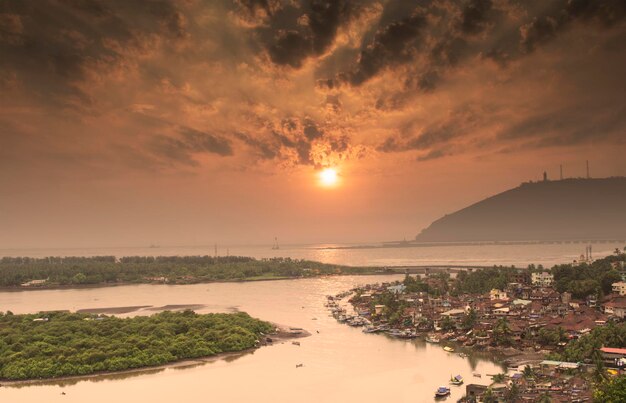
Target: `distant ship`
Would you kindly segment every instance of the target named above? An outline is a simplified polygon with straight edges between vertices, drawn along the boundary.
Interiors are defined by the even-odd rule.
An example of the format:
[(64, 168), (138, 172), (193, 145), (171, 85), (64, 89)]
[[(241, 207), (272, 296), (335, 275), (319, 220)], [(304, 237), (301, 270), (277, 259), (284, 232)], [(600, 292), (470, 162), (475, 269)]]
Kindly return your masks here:
[(160, 246), (156, 244), (150, 244), (149, 248), (160, 248)]
[(272, 247), (272, 250), (278, 250), (280, 249), (277, 238), (276, 236), (275, 239), (274, 243)]

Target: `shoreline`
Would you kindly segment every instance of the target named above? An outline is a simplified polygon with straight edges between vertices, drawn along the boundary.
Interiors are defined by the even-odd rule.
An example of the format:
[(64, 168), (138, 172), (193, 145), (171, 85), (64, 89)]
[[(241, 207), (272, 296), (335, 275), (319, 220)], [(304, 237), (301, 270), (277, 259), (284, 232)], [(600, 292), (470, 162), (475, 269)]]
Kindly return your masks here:
[[(126, 282), (112, 283), (90, 284), (62, 285), (57, 285), (29, 287), (16, 286), (0, 287), (0, 292), (44, 291), (49, 290), (89, 289), (137, 285), (154, 285), (177, 286), (225, 283), (243, 283), (290, 280), (296, 280), (331, 277), (344, 276), (386, 275), (403, 274), (395, 272), (366, 272), (364, 273), (351, 273), (313, 276), (307, 277), (286, 277), (274, 278), (252, 279), (214, 280), (189, 283), (168, 283), (146, 282)], [(363, 270), (372, 270), (372, 267), (363, 266)], [(398, 266), (398, 268), (402, 268), (406, 266)]]
[[(138, 375), (158, 372), (171, 368), (182, 368), (191, 367), (230, 358), (236, 359), (241, 356), (249, 354), (263, 347), (271, 346), (277, 344), (281, 344), (290, 340), (308, 337), (312, 334), (304, 329), (298, 329), (299, 333), (293, 333), (292, 329), (297, 329), (288, 326), (276, 325), (278, 331), (264, 336), (266, 340), (261, 340), (258, 346), (238, 351), (225, 352), (205, 357), (187, 358), (155, 366), (147, 366), (117, 371), (108, 371), (96, 372), (84, 375), (77, 375), (47, 378), (28, 379), (20, 380), (6, 380), (0, 379), (0, 387), (18, 388), (35, 385), (57, 385), (62, 387), (64, 383), (69, 383), (73, 384), (82, 381), (96, 380), (102, 378), (137, 374)], [(266, 341), (269, 337), (271, 342)]]

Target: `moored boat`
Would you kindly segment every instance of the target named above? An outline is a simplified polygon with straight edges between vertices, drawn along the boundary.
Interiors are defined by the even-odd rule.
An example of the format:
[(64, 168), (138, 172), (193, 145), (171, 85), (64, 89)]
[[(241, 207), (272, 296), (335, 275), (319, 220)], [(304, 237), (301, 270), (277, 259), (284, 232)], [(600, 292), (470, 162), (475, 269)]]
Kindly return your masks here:
[(449, 388), (445, 386), (439, 386), (435, 393), (435, 398), (439, 398), (449, 396), (450, 394), (450, 388)]
[(440, 342), (440, 339), (435, 336), (432, 336), (430, 335), (425, 338), (425, 341), (429, 343), (433, 343), (436, 344)]
[(464, 383), (463, 379), (461, 375), (458, 375), (454, 377), (451, 377), (450, 382), (450, 384), (458, 386), (462, 385)]
[(443, 347), (443, 349), (447, 352), (454, 352), (454, 348), (447, 346)]

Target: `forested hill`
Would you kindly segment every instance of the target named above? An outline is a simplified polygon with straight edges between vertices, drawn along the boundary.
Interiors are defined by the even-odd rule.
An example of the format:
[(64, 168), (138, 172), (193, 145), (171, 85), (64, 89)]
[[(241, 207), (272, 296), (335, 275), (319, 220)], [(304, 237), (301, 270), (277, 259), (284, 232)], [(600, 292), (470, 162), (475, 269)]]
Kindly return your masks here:
[(416, 241), (421, 242), (516, 241), (549, 240), (559, 240), (626, 239), (626, 177), (621, 177), (597, 179), (571, 179), (525, 183), (518, 187), (493, 196), (463, 209), (438, 219), (416, 237)]

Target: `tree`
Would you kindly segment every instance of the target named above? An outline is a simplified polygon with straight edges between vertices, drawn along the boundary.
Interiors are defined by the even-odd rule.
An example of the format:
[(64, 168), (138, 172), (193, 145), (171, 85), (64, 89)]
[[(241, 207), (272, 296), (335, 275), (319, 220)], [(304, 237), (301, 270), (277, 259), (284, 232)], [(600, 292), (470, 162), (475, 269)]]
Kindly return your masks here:
[(468, 330), (468, 329), (472, 329), (477, 319), (477, 315), (475, 310), (474, 309), (470, 309), (464, 316), (461, 323), (463, 329)]
[(626, 375), (623, 375), (600, 382), (595, 390), (593, 397), (595, 402), (602, 403), (613, 403), (626, 402)]
[(498, 320), (495, 326), (493, 331), (494, 339), (498, 345), (512, 345), (511, 330), (507, 318), (503, 317)]
[(444, 316), (443, 320), (442, 320), (440, 325), (443, 331), (446, 332), (453, 330), (457, 327), (456, 326), (453, 320), (448, 316)]
[(534, 371), (530, 365), (526, 365), (523, 370), (522, 375), (523, 373), (524, 378), (533, 378), (535, 374)]
[(495, 383), (502, 383), (505, 381), (506, 377), (507, 376), (503, 373), (500, 373), (493, 376), (492, 379)]

